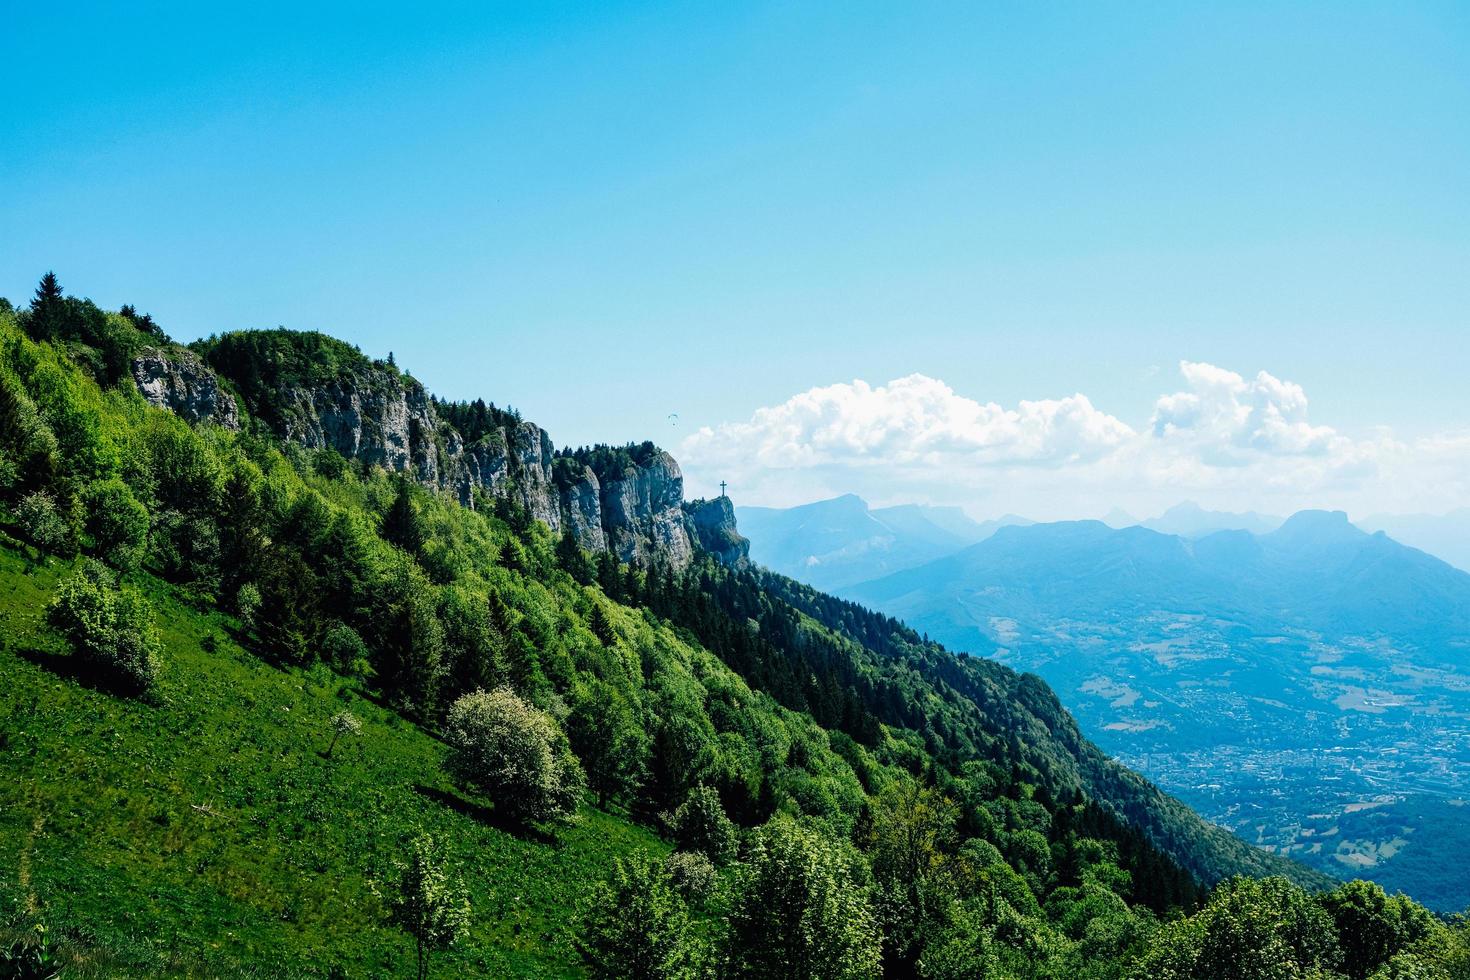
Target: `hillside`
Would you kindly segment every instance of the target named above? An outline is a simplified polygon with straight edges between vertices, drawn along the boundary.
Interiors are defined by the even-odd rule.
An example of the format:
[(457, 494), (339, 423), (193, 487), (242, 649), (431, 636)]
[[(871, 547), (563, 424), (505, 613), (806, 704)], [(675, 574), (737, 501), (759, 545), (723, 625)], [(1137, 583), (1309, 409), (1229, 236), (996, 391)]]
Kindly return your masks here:
[[(1114, 976), (1214, 955), (1194, 926), (1207, 885), (1234, 874), (1283, 874), (1316, 888), (1326, 879), (1216, 829), (1087, 742), (1044, 682), (993, 662), (951, 654), (897, 622), (748, 565), (726, 501), (683, 501), (676, 463), (652, 445), (558, 451), (514, 412), (434, 401), (410, 377), (318, 336), (276, 330), (183, 350), (125, 316), (60, 297), (53, 280), (19, 316), (0, 305), (0, 514), (6, 708), (3, 896), (9, 959), (36, 955), (35, 936), (46, 935), (79, 975), (347, 976), (370, 974), (674, 976)], [(1399, 927), (1393, 944), (1370, 954), (1344, 953), (1335, 910), (1357, 900), (1344, 891), (1318, 898), (1278, 879), (1221, 888), (1197, 917), (1202, 936), (1222, 907), (1261, 886), (1316, 917), (1300, 963), (1369, 970), (1400, 950), (1426, 956), (1460, 940), (1405, 903), (1378, 904)], [(1244, 899), (1269, 917), (1277, 899)]]
[[(12, 543), (0, 548), (0, 609), (6, 642), (0, 652), (0, 713), (6, 720), (0, 782), (0, 912), (8, 921), (24, 908), (42, 909), (53, 931), (75, 935), (100, 976), (400, 975), (411, 968), (412, 948), (401, 932), (385, 925), (386, 908), (372, 884), (387, 881), (407, 837), (425, 827), (440, 833), (467, 874), (475, 906), (487, 912), (443, 964), (445, 975), (480, 971), (487, 976), (565, 976), (579, 973), (570, 920), (585, 882), (607, 876), (615, 858), (642, 850), (659, 856), (670, 848), (646, 828), (589, 806), (554, 847), (495, 819), (494, 812), (468, 799), (442, 773), (443, 746), (351, 680), (324, 670), (283, 669), (266, 664), (237, 644), (238, 621), (182, 603), (161, 582), (145, 581), (169, 655), (155, 705), (123, 699), (80, 679), (39, 615), (67, 568), (66, 562), (28, 563)], [(332, 715), (345, 708), (363, 721), (362, 736), (325, 759)]]
[[(1462, 731), (1470, 712), (1465, 673), (1470, 646), (1470, 576), (1384, 535), (1361, 532), (1340, 513), (1301, 512), (1270, 533), (1222, 531), (1193, 540), (1136, 527), (1114, 530), (1094, 521), (1005, 529), (986, 542), (931, 564), (844, 590), (846, 594), (905, 620), (952, 647), (990, 656), (1047, 678), (1103, 746), (1149, 774), (1209, 816), (1256, 842), (1286, 851), (1335, 874), (1363, 874), (1450, 911), (1470, 904), (1462, 879), (1417, 851), (1437, 846), (1445, 827), (1457, 843), (1467, 843), (1463, 822), (1443, 819), (1438, 798), (1464, 799)], [(1376, 811), (1374, 825), (1352, 817), (1366, 806)]]

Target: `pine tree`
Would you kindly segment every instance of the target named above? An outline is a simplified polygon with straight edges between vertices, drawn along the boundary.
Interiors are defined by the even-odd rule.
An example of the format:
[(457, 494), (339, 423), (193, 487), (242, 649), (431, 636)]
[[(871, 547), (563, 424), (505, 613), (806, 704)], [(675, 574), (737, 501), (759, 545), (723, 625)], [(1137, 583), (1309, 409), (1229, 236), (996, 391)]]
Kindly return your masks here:
[(581, 549), (570, 530), (564, 531), (556, 546), (556, 555), (558, 563), (578, 584), (583, 586), (591, 584), (594, 574), (592, 566), (587, 556)]
[(601, 604), (593, 604), (592, 612), (589, 618), (589, 627), (604, 647), (611, 647), (616, 642), (616, 634)]
[(407, 479), (399, 478), (395, 498), (383, 520), (382, 537), (411, 555), (416, 557), (422, 552), (427, 536), (417, 504), (413, 499), (412, 486)]
[(30, 328), (33, 335), (44, 340), (54, 339), (61, 334), (64, 315), (63, 290), (54, 272), (49, 271), (41, 278), (30, 307)]

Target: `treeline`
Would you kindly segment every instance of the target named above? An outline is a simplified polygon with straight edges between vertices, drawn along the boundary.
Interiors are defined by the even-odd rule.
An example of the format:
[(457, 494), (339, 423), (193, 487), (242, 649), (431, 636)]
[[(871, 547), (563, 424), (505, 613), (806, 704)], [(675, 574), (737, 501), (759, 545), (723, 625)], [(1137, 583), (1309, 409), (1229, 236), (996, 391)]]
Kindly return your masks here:
[(588, 447), (566, 448), (556, 451), (557, 460), (566, 460), (589, 467), (601, 482), (605, 483), (622, 479), (624, 472), (631, 467), (643, 467), (662, 451), (652, 442), (646, 440), (640, 443), (630, 443), (620, 446), (601, 444)]
[(479, 398), (472, 401), (454, 401), (442, 400), (435, 397), (432, 402), (440, 419), (446, 422), (458, 432), (466, 444), (475, 443), (493, 431), (513, 428), (521, 422), (521, 414), (512, 407), (502, 409)]

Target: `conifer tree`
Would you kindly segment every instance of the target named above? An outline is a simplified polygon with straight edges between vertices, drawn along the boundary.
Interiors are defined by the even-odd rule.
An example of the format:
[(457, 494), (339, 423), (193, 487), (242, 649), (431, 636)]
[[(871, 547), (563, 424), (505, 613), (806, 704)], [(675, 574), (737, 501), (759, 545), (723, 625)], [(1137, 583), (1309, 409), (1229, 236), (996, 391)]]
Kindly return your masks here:
[(51, 340), (60, 335), (64, 317), (63, 290), (54, 272), (49, 271), (41, 278), (30, 307), (31, 318), (30, 327), (33, 335), (44, 340)]

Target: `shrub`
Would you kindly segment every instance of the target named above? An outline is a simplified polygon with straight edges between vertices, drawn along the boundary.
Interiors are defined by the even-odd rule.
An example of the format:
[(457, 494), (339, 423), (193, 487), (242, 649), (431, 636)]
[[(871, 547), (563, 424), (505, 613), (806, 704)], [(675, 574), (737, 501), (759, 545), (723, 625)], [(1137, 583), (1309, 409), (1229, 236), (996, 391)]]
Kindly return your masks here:
[(367, 671), (369, 651), (358, 633), (349, 626), (339, 621), (328, 627), (321, 641), (322, 658), (340, 673), (361, 676)]
[(259, 589), (255, 584), (248, 582), (240, 587), (237, 593), (235, 603), (237, 613), (243, 625), (248, 629), (254, 629), (262, 600)]
[(449, 709), (445, 734), (451, 750), (447, 766), (460, 781), (491, 796), (499, 811), (517, 820), (561, 820), (573, 814), (585, 784), (585, 776), (552, 718), (525, 702), (509, 688), (501, 687), (492, 692), (479, 691), (460, 697)]
[(118, 587), (114, 576), (104, 565), (89, 559), (82, 562), (75, 573), (60, 585), (48, 609), (48, 622), (67, 639), (74, 653), (95, 669), (136, 690), (147, 690), (158, 677), (162, 645), (152, 621), (151, 606), (142, 595), (132, 590)]
[(611, 878), (595, 887), (583, 911), (581, 928), (575, 942), (595, 977), (610, 980), (672, 980), (694, 976), (695, 950), (691, 942), (687, 909), (673, 886), (668, 872), (645, 855), (636, 854), (616, 860)]
[(735, 975), (761, 978), (854, 980), (879, 976), (881, 955), (879, 931), (860, 859), (845, 846), (802, 827), (789, 818), (779, 816), (758, 833), (749, 862), (741, 870), (741, 881), (729, 920), (728, 955)]
[(87, 515), (85, 529), (92, 539), (95, 550), (101, 558), (116, 567), (126, 570), (134, 569), (142, 559), (148, 538), (149, 514), (122, 479), (112, 478), (89, 485), (83, 496)]
[(738, 839), (735, 827), (726, 815), (716, 790), (706, 785), (700, 785), (691, 790), (686, 800), (674, 813), (671, 822), (675, 837), (682, 849), (704, 853), (716, 865), (726, 864), (736, 856)]
[(360, 736), (362, 731), (362, 724), (350, 711), (343, 709), (334, 715), (330, 722), (332, 737), (325, 754), (328, 759), (332, 756), (335, 746), (342, 737), (354, 738)]
[(428, 976), (428, 959), (430, 951), (451, 946), (469, 924), (471, 908), (467, 892), (462, 883), (451, 870), (441, 842), (427, 834), (421, 834), (410, 843), (408, 859), (399, 865), (399, 879), (391, 903), (392, 920), (415, 939), (417, 958), (417, 977), (422, 980)]
[(35, 491), (22, 498), (16, 509), (16, 519), (27, 536), (41, 551), (60, 552), (67, 549), (70, 538), (70, 528), (61, 513), (53, 496), (45, 491)]
[(717, 881), (716, 871), (708, 856), (698, 852), (681, 851), (670, 854), (665, 863), (665, 868), (674, 887), (686, 900), (698, 904), (705, 902), (713, 892)]

